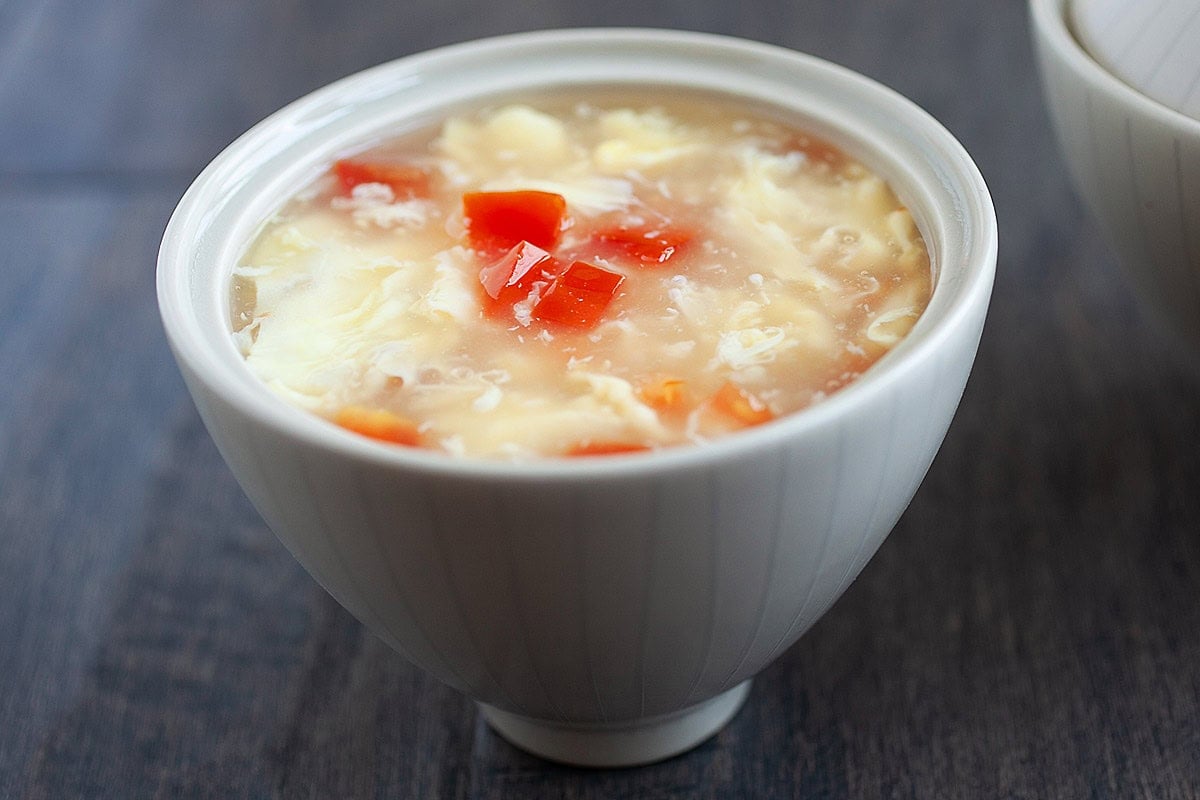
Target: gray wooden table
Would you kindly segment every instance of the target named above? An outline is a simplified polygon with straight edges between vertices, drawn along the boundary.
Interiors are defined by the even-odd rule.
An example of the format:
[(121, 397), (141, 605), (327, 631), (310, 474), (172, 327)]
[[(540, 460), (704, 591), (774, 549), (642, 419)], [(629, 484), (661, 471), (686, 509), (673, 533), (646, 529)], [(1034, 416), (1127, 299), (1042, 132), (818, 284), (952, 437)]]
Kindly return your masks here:
[[(530, 0), (526, 3), (98, 0), (8, 0), (0, 15), (0, 797), (1007, 797), (1200, 798), (1200, 377), (1147, 322), (1104, 244), (1071, 192), (1041, 105), (1022, 0), (764, 0), (754, 3)], [(204, 432), (166, 349), (152, 294), (156, 247), (168, 214), (192, 177), (233, 137), (285, 102), (360, 68), (444, 43), (531, 28), (612, 24), (676, 27), (729, 33), (797, 48), (855, 68), (906, 94), (943, 121), (972, 152), (994, 192), (1002, 236), (994, 302), (972, 379), (946, 443), (910, 508), (867, 570), (826, 617), (757, 680), (747, 707), (716, 738), (689, 754), (649, 768), (578, 772), (519, 753), (487, 731), (470, 702), (406, 664), (343, 612), (296, 564), (248, 506)]]

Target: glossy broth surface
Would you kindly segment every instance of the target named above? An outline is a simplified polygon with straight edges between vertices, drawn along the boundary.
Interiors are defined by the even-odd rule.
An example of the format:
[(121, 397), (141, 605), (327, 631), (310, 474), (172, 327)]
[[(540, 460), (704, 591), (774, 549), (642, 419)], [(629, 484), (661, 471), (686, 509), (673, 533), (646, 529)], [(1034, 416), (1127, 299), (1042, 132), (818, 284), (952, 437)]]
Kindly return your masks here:
[(690, 97), (652, 99), (599, 96), (493, 106), (447, 119), (438, 127), (347, 158), (281, 208), (245, 252), (232, 278), (233, 335), (251, 370), (286, 400), (366, 436), (451, 454), (512, 459), (603, 454), (699, 443), (805, 409), (855, 379), (909, 331), (927, 304), (931, 288), (929, 256), (912, 218), (884, 180), (825, 141), (734, 104)]

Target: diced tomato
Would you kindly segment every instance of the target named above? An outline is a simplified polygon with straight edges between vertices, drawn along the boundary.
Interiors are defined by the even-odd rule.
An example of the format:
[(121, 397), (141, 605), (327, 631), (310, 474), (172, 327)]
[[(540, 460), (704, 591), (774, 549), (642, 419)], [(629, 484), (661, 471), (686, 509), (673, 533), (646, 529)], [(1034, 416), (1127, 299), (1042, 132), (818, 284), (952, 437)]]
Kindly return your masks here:
[(335, 424), (354, 432), (381, 441), (408, 446), (420, 446), (420, 436), (417, 424), (408, 419), (384, 410), (372, 409), (360, 406), (348, 406), (341, 409), (334, 417)]
[(544, 250), (523, 240), (496, 260), (481, 270), (479, 277), (483, 291), (481, 299), (483, 310), (488, 317), (508, 323), (515, 319), (514, 306), (529, 297), (534, 281), (552, 279), (552, 272), (556, 272), (560, 263)]
[(549, 266), (552, 259), (549, 253), (527, 241), (522, 241), (516, 245), (503, 256), (480, 271), (479, 279), (488, 296), (494, 299), (500, 299), (505, 289), (523, 286), (540, 275), (540, 270), (534, 272), (534, 268)]
[(405, 199), (417, 197), (428, 197), (430, 193), (430, 175), (421, 168), (409, 165), (347, 160), (339, 160), (333, 165), (333, 170), (344, 192), (348, 194), (358, 185), (366, 183), (380, 183), (388, 185), (393, 191), (397, 198)]
[(686, 389), (684, 380), (670, 378), (666, 378), (644, 386), (639, 391), (639, 395), (643, 402), (661, 412), (673, 412), (683, 410), (686, 406)]
[(600, 442), (586, 441), (574, 445), (566, 451), (566, 455), (575, 457), (582, 456), (599, 456), (648, 451), (652, 448), (642, 444), (623, 442), (599, 441)]
[(711, 400), (712, 408), (735, 421), (747, 426), (757, 425), (773, 420), (776, 416), (763, 401), (730, 381), (726, 381), (714, 395)]
[(543, 191), (525, 190), (501, 192), (470, 192), (463, 195), (463, 210), (470, 242), (474, 248), (487, 251), (506, 250), (523, 240), (541, 248), (550, 249), (557, 243), (566, 218), (566, 201), (562, 195)]
[(821, 138), (806, 134), (802, 134), (794, 137), (788, 141), (786, 149), (791, 152), (801, 152), (807, 157), (809, 161), (818, 164), (826, 164), (835, 169), (839, 168), (846, 162), (847, 158), (844, 152), (836, 146)]
[(582, 261), (576, 261), (558, 275), (533, 307), (533, 316), (539, 320), (579, 328), (589, 328), (595, 325), (614, 298), (625, 276)]
[(692, 234), (681, 229), (668, 227), (637, 227), (615, 226), (600, 230), (594, 236), (598, 255), (614, 258), (625, 258), (646, 265), (664, 264), (683, 250), (693, 238)]
[(867, 352), (857, 353), (846, 351), (833, 363), (824, 386), (825, 393), (832, 393), (842, 388), (853, 381), (870, 367), (879, 358), (878, 354), (872, 354)]

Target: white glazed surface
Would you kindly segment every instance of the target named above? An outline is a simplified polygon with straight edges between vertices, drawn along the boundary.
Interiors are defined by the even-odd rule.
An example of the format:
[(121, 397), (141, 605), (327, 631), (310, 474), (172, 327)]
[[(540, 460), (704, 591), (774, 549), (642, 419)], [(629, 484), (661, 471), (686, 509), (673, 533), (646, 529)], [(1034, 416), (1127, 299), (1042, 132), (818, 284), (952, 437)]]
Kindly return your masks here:
[[(393, 647), (440, 678), (494, 708), (561, 724), (607, 723), (658, 717), (704, 701), (754, 675), (806, 631), (860, 572), (911, 499), (945, 434), (974, 358), (989, 298), (996, 257), (996, 225), (988, 191), (967, 154), (934, 120), (895, 94), (843, 69), (781, 49), (723, 38), (661, 31), (552, 31), (477, 42), (387, 64), (335, 84), (287, 107), (235, 142), (195, 181), (168, 226), (159, 259), (159, 301), (168, 337), (201, 415), (241, 485), (281, 540), (338, 600)], [(275, 206), (336, 156), (413, 119), (425, 120), (450, 105), (502, 92), (559, 83), (645, 83), (650, 75), (655, 83), (720, 90), (781, 105), (889, 178), (923, 230), (937, 271), (934, 298), (912, 334), (859, 381), (814, 408), (703, 447), (600, 459), (501, 464), (388, 447), (347, 433), (279, 401), (244, 368), (228, 334), (227, 275), (241, 247)]]
[(1200, 0), (1071, 0), (1070, 17), (1073, 30), (1086, 51), (1108, 70), (1141, 92), (1175, 110), (1200, 121)]
[(1200, 122), (1143, 95), (1104, 69), (1083, 50), (1067, 26), (1067, 0), (1030, 0), (1033, 31), (1048, 109), (1076, 188), (1107, 235), (1145, 305), (1164, 322), (1169, 332), (1187, 342), (1194, 351), (1200, 350)]

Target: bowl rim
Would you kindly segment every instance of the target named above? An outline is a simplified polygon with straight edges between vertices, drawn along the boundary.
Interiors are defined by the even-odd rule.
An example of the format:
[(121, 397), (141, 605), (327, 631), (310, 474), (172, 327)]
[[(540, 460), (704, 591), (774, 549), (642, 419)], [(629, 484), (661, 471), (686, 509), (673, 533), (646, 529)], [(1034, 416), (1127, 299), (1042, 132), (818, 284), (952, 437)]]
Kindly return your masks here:
[(1133, 108), (1135, 112), (1154, 120), (1165, 126), (1185, 132), (1200, 139), (1200, 120), (1183, 113), (1139, 91), (1106, 68), (1090, 54), (1076, 36), (1068, 19), (1068, 7), (1072, 0), (1029, 0), (1033, 32), (1058, 55), (1059, 59), (1092, 87), (1117, 102)]
[[(994, 206), (982, 175), (961, 144), (935, 119), (911, 101), (878, 82), (825, 60), (781, 47), (728, 36), (649, 28), (574, 28), (510, 34), (449, 45), (380, 64), (331, 83), (288, 104), (251, 128), (217, 155), (188, 188), (169, 219), (159, 252), (156, 286), (162, 321), (172, 350), (184, 371), (255, 423), (307, 445), (379, 467), (444, 478), (523, 480), (544, 482), (621, 479), (680, 469), (706, 469), (724, 461), (755, 457), (756, 451), (831, 425), (878, 394), (895, 387), (906, 373), (937, 357), (953, 336), (965, 334), (974, 315), (984, 313), (989, 302), (996, 264), (998, 234)], [(967, 207), (953, 220), (961, 234), (965, 259), (955, 265), (955, 280), (935, 276), (931, 307), (940, 289), (954, 298), (941, 316), (922, 329), (921, 324), (867, 372), (836, 393), (807, 408), (753, 428), (704, 443), (600, 458), (540, 458), (516, 461), (473, 457), (455, 457), (418, 448), (400, 448), (343, 431), (311, 412), (294, 407), (275, 395), (245, 368), (242, 375), (206, 342), (206, 326), (199, 324), (191, 291), (190, 232), (205, 209), (197, 206), (202, 192), (276, 129), (313, 115), (343, 94), (390, 74), (452, 69), (455, 61), (534, 51), (543, 43), (600, 46), (616, 42), (649, 49), (666, 45), (767, 61), (869, 96), (873, 102), (902, 117), (941, 160), (933, 163), (947, 172), (942, 181), (957, 180)], [(950, 196), (950, 186), (937, 187)]]

